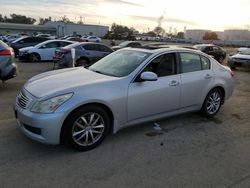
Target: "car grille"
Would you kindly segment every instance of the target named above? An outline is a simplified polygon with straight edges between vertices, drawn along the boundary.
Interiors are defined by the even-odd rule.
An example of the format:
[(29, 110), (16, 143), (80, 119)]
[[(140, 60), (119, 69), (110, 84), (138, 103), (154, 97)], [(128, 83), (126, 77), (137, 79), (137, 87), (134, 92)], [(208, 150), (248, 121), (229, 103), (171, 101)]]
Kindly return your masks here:
[(27, 96), (21, 91), (18, 95), (17, 98), (17, 102), (20, 107), (26, 109), (29, 104), (31, 103), (32, 99)]

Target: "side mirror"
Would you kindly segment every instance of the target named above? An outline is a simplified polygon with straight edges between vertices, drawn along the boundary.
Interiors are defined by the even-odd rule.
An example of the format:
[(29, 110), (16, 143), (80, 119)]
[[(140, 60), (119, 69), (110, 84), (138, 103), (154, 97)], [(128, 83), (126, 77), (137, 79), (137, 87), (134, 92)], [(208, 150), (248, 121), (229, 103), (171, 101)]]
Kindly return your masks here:
[(156, 74), (152, 72), (146, 71), (147, 72), (143, 72), (140, 76), (140, 79), (143, 81), (157, 81), (158, 79), (158, 78), (157, 74)]

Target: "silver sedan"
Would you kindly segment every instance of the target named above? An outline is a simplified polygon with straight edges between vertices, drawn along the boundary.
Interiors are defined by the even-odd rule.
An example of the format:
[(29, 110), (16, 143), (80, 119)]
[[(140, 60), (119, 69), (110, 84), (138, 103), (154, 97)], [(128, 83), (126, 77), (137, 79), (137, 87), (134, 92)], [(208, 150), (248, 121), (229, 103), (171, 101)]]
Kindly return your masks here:
[(84, 151), (92, 149), (100, 144), (108, 133), (115, 133), (122, 128), (137, 124), (187, 112), (194, 111), (199, 111), (205, 116), (209, 118), (213, 117), (219, 110), (221, 106), (232, 94), (234, 89), (234, 73), (227, 67), (219, 64), (216, 60), (201, 52), (195, 50), (180, 48), (169, 48), (149, 50), (145, 49), (126, 48), (115, 52), (102, 59), (87, 69), (82, 67), (58, 70), (44, 73), (36, 76), (28, 80), (16, 98), (15, 114), (22, 131), (28, 137), (37, 141), (49, 144), (59, 144), (62, 140), (78, 150)]

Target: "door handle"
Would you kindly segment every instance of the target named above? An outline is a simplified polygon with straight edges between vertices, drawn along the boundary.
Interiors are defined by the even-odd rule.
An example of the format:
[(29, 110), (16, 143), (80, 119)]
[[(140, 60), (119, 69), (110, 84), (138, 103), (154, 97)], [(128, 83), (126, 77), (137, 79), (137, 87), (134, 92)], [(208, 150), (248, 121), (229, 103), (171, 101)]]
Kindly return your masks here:
[(179, 85), (179, 82), (175, 80), (174, 80), (170, 82), (169, 86), (175, 86)]
[(211, 79), (213, 77), (209, 74), (208, 73), (205, 77), (205, 79)]

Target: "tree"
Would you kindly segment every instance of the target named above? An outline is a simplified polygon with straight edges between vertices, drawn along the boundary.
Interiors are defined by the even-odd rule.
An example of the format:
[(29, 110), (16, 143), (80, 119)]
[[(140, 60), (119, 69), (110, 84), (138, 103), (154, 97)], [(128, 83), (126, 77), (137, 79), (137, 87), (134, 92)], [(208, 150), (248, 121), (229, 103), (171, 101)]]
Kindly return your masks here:
[(176, 36), (178, 38), (179, 38), (183, 39), (184, 37), (184, 32), (178, 32)]
[(27, 17), (23, 15), (11, 14), (9, 19), (6, 15), (4, 18), (4, 20), (5, 22), (14, 23), (31, 24), (34, 24), (36, 21), (36, 19), (29, 17)]
[(111, 27), (111, 30), (106, 34), (104, 38), (120, 40), (121, 39), (133, 40), (135, 39), (134, 34), (138, 32), (133, 28), (129, 28), (126, 26), (118, 25), (115, 23), (113, 23)]
[(165, 31), (162, 27), (156, 26), (158, 27), (155, 27), (154, 31), (158, 37), (159, 36), (163, 34), (164, 32), (165, 34)]
[(156, 37), (156, 33), (154, 31), (150, 31), (146, 33), (148, 36), (152, 37)]
[(204, 36), (203, 35), (203, 40), (218, 40), (218, 37), (216, 33), (214, 32), (206, 32)]
[(48, 22), (52, 20), (52, 18), (50, 17), (46, 18), (39, 18), (39, 23), (37, 24), (42, 25), (43, 25)]
[(4, 17), (3, 19), (2, 14), (0, 14), (0, 22), (4, 22)]
[(66, 23), (75, 23), (69, 19), (66, 15), (65, 15), (61, 17), (59, 21)]

